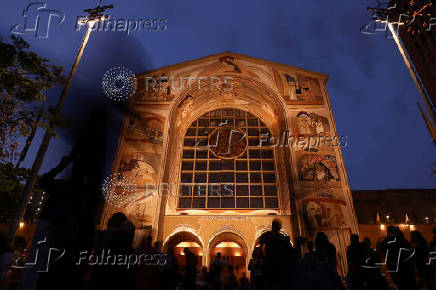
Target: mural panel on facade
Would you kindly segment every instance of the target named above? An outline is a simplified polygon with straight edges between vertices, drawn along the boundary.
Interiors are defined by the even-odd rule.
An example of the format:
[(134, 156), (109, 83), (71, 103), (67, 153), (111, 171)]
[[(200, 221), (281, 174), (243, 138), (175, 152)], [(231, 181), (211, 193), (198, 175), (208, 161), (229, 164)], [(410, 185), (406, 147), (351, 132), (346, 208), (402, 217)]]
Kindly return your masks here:
[(325, 135), (330, 133), (330, 127), (327, 118), (321, 116), (314, 113), (309, 113), (305, 111), (302, 111), (297, 114), (298, 126), (298, 132), (300, 136), (320, 136)]
[(299, 166), (300, 180), (307, 181), (323, 181), (321, 180), (330, 181), (339, 181), (340, 179), (338, 172), (336, 161), (336, 157), (329, 155), (305, 154), (300, 157)]
[(311, 229), (323, 228), (324, 227), (341, 227), (346, 226), (345, 216), (344, 212), (346, 204), (344, 201), (326, 198), (310, 198), (302, 201), (304, 217), (306, 221), (306, 225)]
[(273, 76), (280, 94), (282, 95), (287, 104), (322, 104), (323, 100), (321, 88), (319, 83), (317, 79), (312, 77), (304, 76), (300, 74), (296, 73), (281, 71), (272, 68)]
[[(149, 183), (157, 184), (157, 171), (150, 162), (145, 154), (137, 153), (129, 153), (123, 155), (120, 163), (118, 172), (121, 174), (130, 176), (134, 179), (137, 186), (143, 186)], [(155, 156), (148, 157), (155, 159)]]
[(158, 115), (149, 113), (134, 113), (128, 117), (128, 124), (126, 132), (126, 141), (137, 142), (152, 143), (160, 145), (164, 144), (163, 143), (163, 136), (164, 118)]

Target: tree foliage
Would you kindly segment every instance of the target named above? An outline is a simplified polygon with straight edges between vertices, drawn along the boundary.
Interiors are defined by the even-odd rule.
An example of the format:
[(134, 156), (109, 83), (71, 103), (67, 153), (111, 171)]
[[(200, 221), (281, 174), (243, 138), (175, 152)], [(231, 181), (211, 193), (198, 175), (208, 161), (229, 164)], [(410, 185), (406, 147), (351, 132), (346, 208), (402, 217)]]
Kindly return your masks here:
[[(6, 222), (14, 218), (20, 203), (23, 194), (24, 184), (29, 174), (30, 170), (25, 168), (15, 168), (12, 163), (0, 163), (0, 222)], [(28, 221), (36, 219), (38, 212), (37, 213), (38, 203), (41, 199), (43, 192), (41, 189), (35, 188), (32, 194), (32, 200), (29, 204), (26, 211), (25, 218)]]
[(27, 136), (30, 132), (33, 125), (46, 127), (51, 118), (50, 108), (42, 112), (42, 119), (38, 124), (34, 124), (35, 120), (40, 109), (47, 100), (45, 93), (47, 89), (64, 84), (65, 80), (62, 74), (64, 68), (50, 64), (48, 59), (42, 58), (33, 52), (29, 51), (29, 45), (22, 39), (11, 35), (10, 42), (5, 42), (0, 38), (0, 163), (6, 163), (12, 161), (18, 156), (19, 138)]

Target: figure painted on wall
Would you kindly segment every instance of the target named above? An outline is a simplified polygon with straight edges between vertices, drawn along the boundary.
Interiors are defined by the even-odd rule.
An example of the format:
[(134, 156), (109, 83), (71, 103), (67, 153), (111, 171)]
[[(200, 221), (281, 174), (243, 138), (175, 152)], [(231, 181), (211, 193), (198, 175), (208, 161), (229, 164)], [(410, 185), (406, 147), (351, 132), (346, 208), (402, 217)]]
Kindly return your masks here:
[(337, 168), (336, 159), (334, 156), (328, 155), (312, 155), (306, 154), (301, 157), (299, 162), (300, 176), (300, 180), (311, 181), (323, 181), (321, 180), (330, 181), (340, 181)]
[(153, 183), (153, 184), (157, 183), (157, 174), (156, 170), (150, 163), (145, 160), (145, 156), (139, 153), (135, 154), (128, 154), (124, 156), (120, 162), (119, 169), (119, 174), (126, 174), (133, 178), (138, 186), (144, 185), (148, 183)]
[(139, 202), (138, 201), (134, 201), (124, 208), (124, 212), (135, 225), (138, 226), (151, 225), (152, 219), (153, 210), (152, 209), (152, 205), (148, 204), (146, 204), (148, 203), (143, 201)]
[(322, 101), (322, 95), (320, 87), (317, 79), (312, 78), (308, 77), (304, 77), (297, 74), (296, 88), (295, 92), (297, 100), (308, 101)]
[(194, 99), (192, 95), (187, 95), (181, 100), (178, 106), (178, 109), (181, 110), (180, 120), (179, 121), (178, 125), (180, 125), (182, 121), (193, 108), (193, 105)]
[(303, 207), (304, 215), (306, 223), (309, 228), (336, 227), (341, 227), (346, 226), (345, 216), (343, 210), (344, 210), (345, 202), (337, 200), (332, 199), (312, 198), (303, 201)]
[(164, 122), (163, 117), (153, 114), (148, 113), (146, 114), (135, 113), (130, 116), (127, 131), (127, 141), (134, 141), (139, 139), (148, 142), (161, 145), (163, 144), (163, 126)]
[(294, 77), (286, 73), (282, 75), (284, 76), (286, 83), (286, 85), (284, 86), (286, 90), (284, 93), (285, 100), (291, 100), (292, 96), (295, 96), (296, 92), (296, 87), (297, 89), (298, 85)]
[(330, 127), (327, 118), (323, 117), (313, 113), (309, 113), (302, 111), (297, 114), (298, 124), (298, 131), (300, 136), (322, 136), (328, 134), (330, 130)]
[(323, 100), (320, 86), (317, 79), (296, 74), (289, 72), (279, 72), (273, 69), (273, 76), (279, 91), (282, 95), (286, 103), (293, 104), (322, 104), (322, 100)]
[(222, 63), (226, 68), (227, 66), (228, 70), (224, 72), (227, 72), (232, 73), (230, 72), (238, 73), (242, 73), (241, 68), (236, 64), (235, 63), (234, 58), (230, 56), (224, 56), (220, 58), (219, 59), (220, 63)]

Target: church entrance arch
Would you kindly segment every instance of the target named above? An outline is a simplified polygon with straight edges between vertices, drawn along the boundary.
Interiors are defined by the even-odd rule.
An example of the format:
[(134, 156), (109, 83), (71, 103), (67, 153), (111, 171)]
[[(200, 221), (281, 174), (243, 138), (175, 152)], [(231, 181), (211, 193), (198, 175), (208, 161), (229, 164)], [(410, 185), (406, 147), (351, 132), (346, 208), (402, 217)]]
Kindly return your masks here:
[(187, 248), (197, 257), (197, 265), (200, 266), (202, 265), (203, 248), (203, 244), (201, 240), (198, 236), (191, 232), (187, 231), (179, 231), (168, 237), (164, 243), (163, 248), (164, 253), (167, 253), (168, 249), (172, 248), (175, 256), (180, 266), (185, 266), (185, 258), (184, 249)]
[(217, 253), (221, 253), (222, 259), (226, 264), (226, 266), (233, 266), (234, 273), (238, 279), (242, 276), (242, 273), (247, 271), (247, 257), (249, 256), (248, 249), (246, 243), (242, 237), (235, 233), (231, 232), (222, 232), (215, 236), (209, 243), (209, 264), (216, 259)]

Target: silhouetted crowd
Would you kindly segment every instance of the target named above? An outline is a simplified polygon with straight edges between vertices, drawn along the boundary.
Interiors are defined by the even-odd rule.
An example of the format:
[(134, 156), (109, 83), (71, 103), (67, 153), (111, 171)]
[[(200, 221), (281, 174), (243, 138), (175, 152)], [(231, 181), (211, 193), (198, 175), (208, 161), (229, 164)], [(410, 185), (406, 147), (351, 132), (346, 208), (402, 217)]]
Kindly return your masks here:
[[(132, 256), (139, 257), (149, 257), (146, 263), (136, 263), (129, 267), (122, 263), (104, 264), (96, 266), (85, 265), (82, 287), (76, 289), (99, 290), (124, 289), (129, 290), (166, 289), (201, 290), (249, 290), (270, 290), (293, 289), (314, 290), (347, 289), (401, 289), (436, 289), (435, 276), (436, 248), (436, 227), (433, 231), (433, 239), (429, 244), (419, 231), (412, 231), (410, 241), (406, 240), (401, 230), (395, 226), (387, 226), (387, 237), (377, 242), (376, 248), (372, 248), (368, 237), (360, 241), (359, 236), (354, 234), (350, 236), (350, 245), (346, 248), (347, 276), (341, 278), (336, 249), (324, 232), (318, 232), (313, 242), (299, 236), (292, 245), (289, 237), (281, 233), (281, 223), (277, 219), (272, 222), (272, 229), (260, 236), (258, 244), (253, 251), (247, 268), (250, 273), (235, 271), (234, 266), (223, 258), (221, 253), (217, 252), (215, 258), (209, 263), (209, 267), (202, 267), (198, 257), (188, 248), (183, 249), (183, 263), (179, 263), (174, 248), (168, 247), (163, 254), (161, 242), (152, 243), (152, 236), (145, 236), (137, 248), (132, 247), (135, 230), (134, 226), (123, 213), (116, 213), (109, 219), (107, 229), (98, 233), (93, 252), (97, 258), (109, 253), (118, 257)], [(11, 271), (9, 267), (14, 260), (14, 255), (2, 245), (0, 255), (0, 289), (28, 289), (17, 284), (6, 286), (7, 278)], [(53, 289), (54, 281), (62, 284), (62, 266), (57, 266), (40, 277), (37, 285), (33, 289)]]

